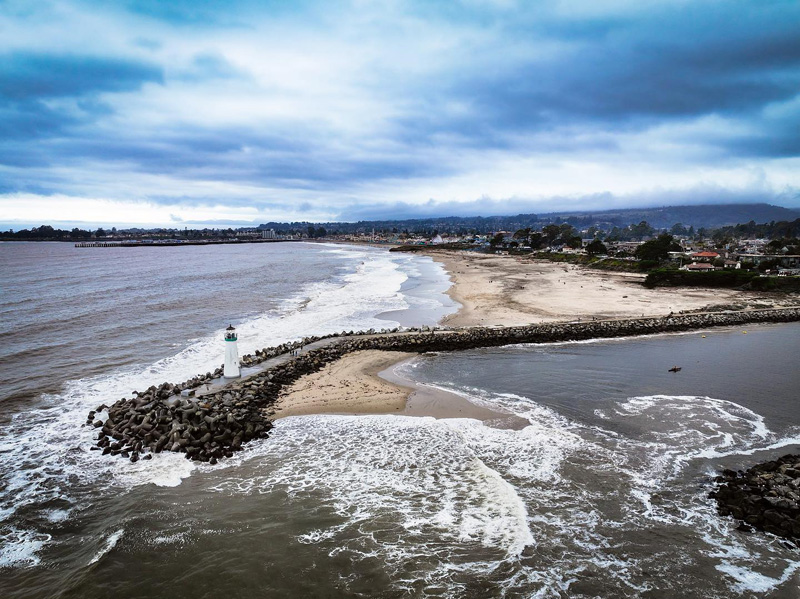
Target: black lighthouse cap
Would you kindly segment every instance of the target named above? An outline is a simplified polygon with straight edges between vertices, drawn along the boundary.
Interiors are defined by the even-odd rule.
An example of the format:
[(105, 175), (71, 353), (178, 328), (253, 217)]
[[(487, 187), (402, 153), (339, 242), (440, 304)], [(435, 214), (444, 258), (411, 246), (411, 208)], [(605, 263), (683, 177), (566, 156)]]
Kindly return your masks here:
[(231, 331), (231, 330), (235, 330), (235, 328), (231, 325), (229, 323), (229, 325), (226, 330)]

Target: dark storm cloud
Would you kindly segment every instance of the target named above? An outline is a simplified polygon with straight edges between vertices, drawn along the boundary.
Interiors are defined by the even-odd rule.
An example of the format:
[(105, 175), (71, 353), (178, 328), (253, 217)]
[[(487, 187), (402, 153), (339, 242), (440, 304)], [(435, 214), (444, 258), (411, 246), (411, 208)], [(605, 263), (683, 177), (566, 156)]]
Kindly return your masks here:
[(632, 195), (605, 192), (570, 196), (560, 195), (532, 198), (515, 197), (502, 199), (483, 197), (467, 202), (439, 201), (431, 199), (421, 204), (413, 204), (404, 202), (363, 204), (355, 203), (344, 208), (338, 216), (339, 220), (351, 222), (365, 220), (431, 218), (451, 216), (467, 217), (480, 216), (501, 216), (532, 213), (565, 212), (583, 210), (600, 210), (624, 206), (650, 207), (701, 204), (773, 203), (780, 201), (786, 205), (798, 205), (797, 190), (788, 191), (786, 197), (780, 197), (771, 191), (757, 188), (732, 190), (716, 186), (701, 185), (679, 191), (663, 190)]
[(753, 132), (749, 134), (736, 135), (730, 136), (726, 143), (725, 149), (732, 156), (744, 156), (786, 158), (800, 156), (800, 102), (797, 102), (795, 108), (779, 115), (773, 115), (763, 116), (753, 121)]
[(116, 4), (135, 14), (142, 15), (178, 26), (186, 26), (212, 28), (223, 26), (246, 27), (254, 16), (266, 13), (277, 14), (297, 12), (304, 5), (308, 3), (302, 0), (191, 0), (116, 0)]
[(0, 97), (9, 101), (20, 101), (68, 96), (80, 96), (103, 91), (129, 91), (137, 89), (145, 82), (163, 82), (163, 76), (160, 66), (126, 59), (79, 55), (59, 55), (18, 52), (0, 56)]
[[(505, 62), (501, 54), (486, 72), (462, 71), (451, 83), (446, 95), (459, 97), (473, 104), (483, 123), (479, 131), (549, 129), (567, 122), (593, 124), (622, 128), (650, 126), (660, 120), (693, 117), (711, 113), (745, 115), (756, 112), (769, 103), (788, 100), (800, 91), (800, 3), (743, 3), (682, 6), (627, 20), (596, 23), (566, 31), (561, 27), (535, 26), (529, 35), (566, 43), (565, 48), (549, 56)], [(477, 128), (474, 123), (453, 122), (453, 129), (469, 136)], [(553, 38), (554, 33), (565, 36)]]
[[(0, 57), (0, 162), (7, 164), (21, 164), (27, 160), (28, 150), (24, 142), (55, 135), (65, 135), (70, 128), (91, 122), (112, 112), (111, 105), (96, 98), (97, 93), (137, 90), (144, 82), (163, 82), (160, 67), (130, 60), (101, 58), (92, 56), (24, 53), (10, 53)], [(41, 164), (50, 160), (40, 151), (34, 161)]]
[[(269, 189), (325, 191), (344, 205), (363, 183), (377, 196), (410, 179), (416, 194), (428, 181), (445, 186), (472, 169), (492, 171), (490, 161), (601, 163), (610, 173), (599, 187), (604, 190), (634, 153), (647, 154), (650, 146), (668, 149), (641, 160), (667, 180), (671, 172), (751, 160), (755, 170), (771, 160), (800, 157), (800, 1), (645, 3), (603, 10), (603, 2), (569, 3), (569, 15), (558, 2), (519, 3), (508, 7), (492, 2), (371, 4), (186, 0), (118, 0), (111, 3), (64, 2), (78, 14), (100, 14), (128, 37), (109, 49), (102, 43), (79, 48), (57, 39), (49, 50), (22, 50), (24, 42), (0, 43), (0, 164), (8, 167), (2, 190), (57, 192), (60, 184), (76, 186), (74, 173), (89, 163), (129, 177), (151, 175), (174, 181), (207, 181)], [(485, 198), (474, 203), (387, 204), (364, 198), (342, 210), (342, 218), (443, 214), (502, 209)], [(10, 16), (24, 25), (61, 16), (44, 6)], [(636, 197), (585, 194), (577, 199), (586, 203), (636, 202)], [(192, 200), (150, 191), (146, 197), (161, 203), (190, 204)], [(520, 182), (518, 189), (536, 189), (535, 179)], [(520, 212), (529, 200), (507, 200)], [(198, 114), (180, 105), (185, 99)], [(244, 200), (222, 197), (233, 205)]]
[[(29, 141), (47, 135), (52, 135), (61, 131), (69, 125), (77, 123), (81, 120), (74, 115), (65, 114), (61, 111), (50, 108), (44, 104), (37, 101), (32, 102), (10, 101), (0, 97), (0, 163), (8, 164), (9, 159), (18, 164), (25, 164), (25, 143), (19, 145), (18, 140)], [(41, 162), (44, 157), (40, 155), (35, 162)], [(13, 145), (8, 142), (14, 141)]]
[(16, 164), (33, 166), (42, 164), (43, 156), (58, 156), (61, 163), (78, 166), (88, 160), (124, 163), (143, 173), (201, 177), (220, 181), (245, 182), (270, 186), (283, 185), (306, 189), (333, 189), (347, 182), (406, 178), (414, 176), (432, 176), (450, 172), (448, 168), (415, 156), (343, 155), (330, 152), (312, 132), (277, 132), (273, 134), (238, 128), (222, 128), (211, 130), (188, 130), (178, 128), (161, 132), (157, 137), (149, 138), (77, 136), (62, 140), (52, 140), (42, 147), (44, 152), (7, 157)]

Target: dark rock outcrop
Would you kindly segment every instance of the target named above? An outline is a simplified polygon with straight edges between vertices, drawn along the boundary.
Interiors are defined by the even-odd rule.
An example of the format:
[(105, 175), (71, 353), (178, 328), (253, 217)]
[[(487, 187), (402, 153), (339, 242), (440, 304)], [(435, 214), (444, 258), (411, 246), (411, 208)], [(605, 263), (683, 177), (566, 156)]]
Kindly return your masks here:
[(742, 521), (739, 528), (746, 531), (753, 528), (793, 540), (800, 547), (800, 454), (794, 455), (790, 454), (773, 461), (764, 462), (744, 471), (724, 470), (716, 480), (720, 486), (708, 496), (716, 500), (719, 514), (723, 516), (730, 516)]

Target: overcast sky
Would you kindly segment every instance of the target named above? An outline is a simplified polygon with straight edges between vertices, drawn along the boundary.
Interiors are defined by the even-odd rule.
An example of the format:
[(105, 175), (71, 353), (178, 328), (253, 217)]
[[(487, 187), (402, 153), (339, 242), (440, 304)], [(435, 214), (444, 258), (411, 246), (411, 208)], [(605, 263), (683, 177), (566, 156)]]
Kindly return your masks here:
[(0, 10), (0, 223), (92, 223), (110, 225), (244, 224), (292, 220), (326, 221), (442, 215), (502, 214), (686, 203), (761, 201), (800, 207), (800, 1), (792, 0), (669, 1), (645, 0), (400, 2), (135, 0), (103, 2), (4, 0)]

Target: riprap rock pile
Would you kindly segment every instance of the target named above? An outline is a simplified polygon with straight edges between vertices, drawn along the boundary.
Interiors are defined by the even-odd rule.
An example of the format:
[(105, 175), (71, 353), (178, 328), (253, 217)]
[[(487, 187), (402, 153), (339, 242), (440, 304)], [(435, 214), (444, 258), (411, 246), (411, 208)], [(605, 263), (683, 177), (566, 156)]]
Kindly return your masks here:
[(716, 479), (720, 486), (709, 495), (717, 501), (719, 515), (731, 516), (746, 523), (739, 527), (745, 530), (751, 527), (793, 540), (800, 547), (800, 454), (790, 454), (773, 461), (768, 461), (757, 465), (743, 472), (724, 470), (721, 476)]
[(123, 399), (110, 406), (99, 406), (98, 410), (108, 412), (105, 421), (95, 418), (96, 412), (90, 412), (89, 419), (99, 432), (96, 448), (102, 449), (104, 454), (119, 455), (135, 462), (140, 458), (151, 459), (151, 454), (163, 451), (183, 452), (190, 459), (215, 463), (219, 458), (230, 457), (248, 441), (266, 436), (272, 425), (250, 402), (250, 398), (240, 393), (225, 392), (218, 397), (187, 399), (175, 394), (165, 385), (153, 387), (131, 399)]
[[(306, 350), (301, 354), (198, 398), (181, 396), (184, 391), (191, 395), (197, 388), (221, 375), (221, 369), (194, 377), (178, 385), (165, 383), (134, 394), (134, 398), (119, 400), (109, 407), (104, 405), (88, 415), (87, 423), (99, 429), (98, 449), (136, 461), (140, 456), (149, 460), (148, 452), (173, 451), (185, 453), (187, 458), (203, 461), (215, 461), (236, 451), (247, 441), (266, 436), (272, 427), (265, 414), (279, 396), (282, 388), (351, 352), (363, 350), (377, 350), (411, 352), (451, 351), (525, 343), (544, 343), (674, 332), (722, 326), (734, 326), (759, 322), (788, 322), (800, 320), (800, 308), (682, 315), (650, 318), (539, 324), (507, 327), (473, 327), (458, 329), (433, 329), (426, 327), (409, 330), (352, 332), (309, 338), (258, 351), (241, 359), (244, 366), (253, 366), (326, 338), (336, 337), (325, 346)], [(102, 419), (103, 412), (107, 413), (107, 420)]]

